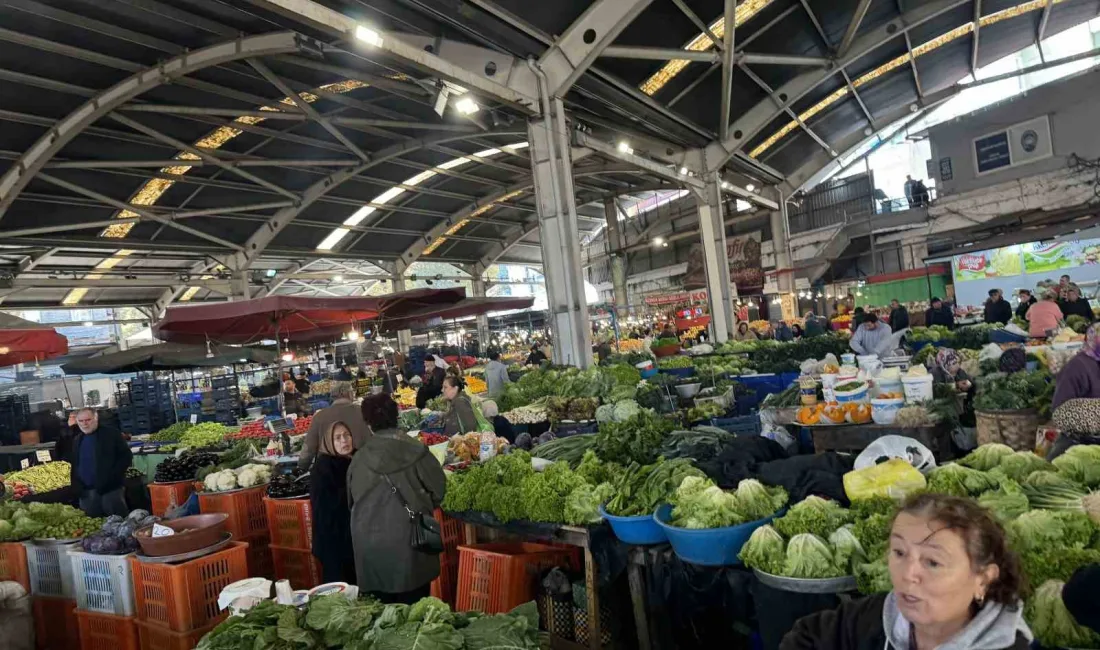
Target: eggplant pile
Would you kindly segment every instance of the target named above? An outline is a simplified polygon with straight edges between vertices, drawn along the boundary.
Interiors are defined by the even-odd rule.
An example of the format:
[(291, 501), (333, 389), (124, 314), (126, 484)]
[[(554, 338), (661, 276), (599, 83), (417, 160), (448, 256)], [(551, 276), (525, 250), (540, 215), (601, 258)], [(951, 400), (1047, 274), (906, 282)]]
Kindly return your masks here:
[(154, 481), (158, 483), (176, 482), (195, 479), (197, 471), (203, 467), (218, 464), (219, 458), (217, 454), (204, 451), (184, 454), (178, 457), (171, 457), (164, 460), (157, 466), (154, 476)]
[(296, 482), (295, 477), (300, 475), (281, 475), (273, 477), (269, 483), (267, 489), (267, 496), (273, 498), (301, 498), (309, 496), (309, 483), (308, 479), (303, 479)]
[(137, 509), (129, 513), (126, 518), (116, 515), (109, 516), (99, 531), (83, 538), (81, 545), (83, 551), (94, 554), (117, 555), (126, 554), (137, 550), (141, 547), (133, 534), (137, 529), (161, 521), (159, 517), (152, 516), (147, 510)]

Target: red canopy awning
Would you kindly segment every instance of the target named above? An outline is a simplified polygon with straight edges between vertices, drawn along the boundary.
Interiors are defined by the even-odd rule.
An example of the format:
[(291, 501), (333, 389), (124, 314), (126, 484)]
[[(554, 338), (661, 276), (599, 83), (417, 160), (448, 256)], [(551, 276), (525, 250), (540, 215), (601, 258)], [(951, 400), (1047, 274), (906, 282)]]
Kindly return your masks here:
[(530, 308), (534, 302), (533, 297), (470, 297), (449, 305), (428, 306), (393, 318), (390, 312), (384, 313), (378, 320), (380, 329), (388, 331), (432, 326), (438, 321), (469, 317), (492, 312)]
[(297, 342), (314, 342), (335, 340), (362, 321), (372, 320), (388, 312), (396, 316), (434, 305), (454, 303), (463, 299), (466, 291), (461, 288), (448, 289), (422, 289), (380, 296), (322, 298), (286, 296), (270, 296), (253, 300), (194, 305), (182, 305), (169, 308), (163, 318), (153, 326), (153, 336), (165, 341), (187, 343), (215, 342), (244, 344), (266, 339)]
[(62, 355), (68, 353), (68, 343), (66, 338), (50, 326), (29, 321), (4, 313), (0, 313), (0, 368), (17, 364), (35, 362)]

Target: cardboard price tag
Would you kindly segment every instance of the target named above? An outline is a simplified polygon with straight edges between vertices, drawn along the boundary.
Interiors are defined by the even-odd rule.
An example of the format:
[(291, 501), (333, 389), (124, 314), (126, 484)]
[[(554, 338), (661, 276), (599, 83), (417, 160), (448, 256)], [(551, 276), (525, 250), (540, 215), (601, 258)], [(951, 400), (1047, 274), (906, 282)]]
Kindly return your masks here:
[(197, 424), (198, 418), (198, 414), (191, 414), (190, 417), (190, 423), (193, 425)]
[(52, 458), (49, 450), (36, 450), (36, 457), (39, 462), (46, 463), (51, 462)]
[(30, 465), (30, 460), (26, 458), (25, 458), (20, 461), (20, 465), (21, 469), (27, 469)]

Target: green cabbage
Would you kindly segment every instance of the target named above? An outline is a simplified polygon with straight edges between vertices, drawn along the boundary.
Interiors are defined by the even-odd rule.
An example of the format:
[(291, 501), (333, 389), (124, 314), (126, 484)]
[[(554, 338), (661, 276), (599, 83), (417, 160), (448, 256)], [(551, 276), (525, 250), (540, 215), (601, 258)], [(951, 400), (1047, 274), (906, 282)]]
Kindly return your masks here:
[(785, 542), (782, 536), (770, 525), (763, 525), (755, 530), (740, 551), (738, 556), (744, 565), (771, 574), (781, 574), (785, 560)]
[(969, 454), (958, 461), (961, 465), (981, 471), (987, 471), (999, 465), (1003, 458), (1014, 453), (1012, 448), (1006, 445), (998, 443), (989, 443), (980, 446)]
[(738, 485), (735, 492), (736, 506), (741, 514), (750, 520), (762, 519), (773, 515), (787, 503), (788, 497), (786, 490), (781, 487), (767, 487), (755, 479), (744, 479)]
[(928, 491), (963, 497), (980, 494), (988, 490), (996, 489), (999, 485), (996, 476), (955, 463), (950, 463), (932, 470), (928, 477)]
[(818, 536), (807, 533), (793, 536), (787, 545), (785, 562), (783, 568), (783, 575), (796, 578), (827, 578), (843, 576), (848, 572), (837, 567), (833, 554), (828, 544)]
[(1070, 448), (1062, 455), (1054, 459), (1053, 464), (1063, 476), (1071, 480), (1090, 488), (1100, 487), (1100, 446), (1092, 445), (1077, 445)]
[(1025, 605), (1025, 617), (1036, 638), (1046, 648), (1093, 648), (1100, 647), (1100, 635), (1083, 626), (1079, 625), (1065, 606), (1062, 597), (1063, 582), (1049, 579), (1039, 587)]
[(692, 476), (684, 478), (671, 500), (674, 506), (670, 523), (674, 526), (693, 529), (721, 528), (744, 523), (748, 519), (737, 510), (738, 501), (736, 495), (724, 491), (708, 479)]
[(859, 540), (852, 531), (852, 526), (848, 525), (837, 529), (828, 538), (829, 543), (832, 547), (835, 565), (840, 569), (850, 572), (854, 566), (865, 561), (865, 552)]
[(1029, 451), (1019, 451), (1002, 457), (998, 468), (1004, 472), (1008, 477), (1017, 481), (1023, 480), (1033, 472), (1052, 469), (1052, 465), (1044, 459)]
[(835, 530), (845, 524), (850, 522), (850, 512), (836, 503), (817, 496), (812, 495), (791, 507), (785, 515), (774, 522), (776, 529), (784, 536), (790, 538), (803, 533), (811, 533), (825, 539)]

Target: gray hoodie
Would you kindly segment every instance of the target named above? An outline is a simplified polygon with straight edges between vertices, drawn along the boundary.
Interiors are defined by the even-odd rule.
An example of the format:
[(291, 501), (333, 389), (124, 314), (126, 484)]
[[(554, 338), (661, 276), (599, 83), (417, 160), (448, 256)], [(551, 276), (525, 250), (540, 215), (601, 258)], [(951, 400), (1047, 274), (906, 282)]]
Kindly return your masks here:
[[(1024, 606), (1022, 602), (1013, 608), (994, 602), (987, 602), (965, 628), (946, 643), (939, 646), (934, 650), (1001, 650), (1012, 647), (1016, 641), (1018, 632), (1030, 641), (1033, 636), (1022, 615)], [(888, 647), (897, 650), (910, 650), (911, 625), (897, 609), (896, 596), (892, 591), (886, 598), (882, 611), (883, 625), (888, 641)]]

